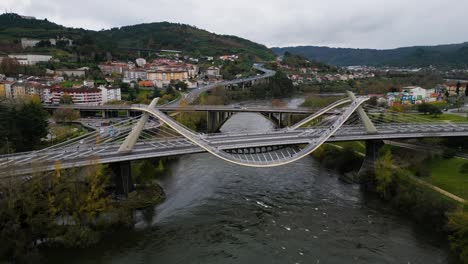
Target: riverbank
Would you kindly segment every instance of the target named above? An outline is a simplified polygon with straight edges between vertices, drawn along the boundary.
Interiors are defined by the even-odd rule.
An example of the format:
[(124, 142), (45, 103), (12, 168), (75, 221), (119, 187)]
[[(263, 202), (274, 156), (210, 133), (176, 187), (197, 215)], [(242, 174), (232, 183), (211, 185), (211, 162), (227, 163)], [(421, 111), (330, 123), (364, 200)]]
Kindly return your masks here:
[[(16, 263), (32, 263), (41, 262), (42, 250), (49, 248), (90, 248), (118, 228), (131, 227), (135, 224), (135, 212), (162, 203), (165, 199), (165, 193), (162, 187), (155, 181), (159, 175), (165, 172), (164, 160), (154, 164), (154, 171), (148, 170), (148, 165), (137, 166), (135, 180), (138, 184), (135, 192), (129, 194), (127, 198), (118, 197), (114, 195), (114, 188), (111, 182), (111, 173), (107, 166), (97, 165), (77, 169), (61, 170), (59, 164), (54, 172), (37, 175), (33, 175), (25, 182), (1, 181), (0, 186), (0, 239), (2, 243), (0, 250), (0, 260), (9, 261)], [(145, 178), (137, 177), (142, 173), (146, 174)]]
[[(432, 157), (429, 160), (427, 155), (415, 155), (407, 150), (403, 153), (397, 148), (386, 146), (381, 152), (381, 158), (377, 161), (375, 171), (368, 171), (360, 175), (358, 179), (363, 190), (376, 195), (403, 215), (411, 219), (428, 230), (435, 231), (446, 238), (449, 242), (454, 254), (459, 255), (459, 260), (463, 263), (467, 263), (468, 243), (467, 231), (468, 227), (468, 218), (467, 207), (463, 200), (452, 194), (439, 191), (435, 187), (425, 182), (424, 178), (418, 178), (434, 170), (434, 174), (430, 177), (430, 181), (451, 187), (446, 189), (457, 191), (463, 196), (467, 186), (463, 184), (466, 178), (461, 178), (459, 169), (462, 165), (459, 160), (445, 161)], [(343, 146), (324, 146), (322, 150), (313, 155), (325, 166), (343, 172), (346, 167), (340, 161), (335, 167), (327, 165), (327, 160), (337, 160), (349, 156), (351, 152), (362, 151), (362, 145), (358, 143), (348, 143)], [(450, 179), (446, 174), (451, 172), (460, 178)], [(450, 169), (445, 165), (451, 165)], [(333, 152), (329, 148), (334, 148)], [(415, 156), (419, 158), (409, 158)], [(355, 175), (358, 170), (354, 170)]]

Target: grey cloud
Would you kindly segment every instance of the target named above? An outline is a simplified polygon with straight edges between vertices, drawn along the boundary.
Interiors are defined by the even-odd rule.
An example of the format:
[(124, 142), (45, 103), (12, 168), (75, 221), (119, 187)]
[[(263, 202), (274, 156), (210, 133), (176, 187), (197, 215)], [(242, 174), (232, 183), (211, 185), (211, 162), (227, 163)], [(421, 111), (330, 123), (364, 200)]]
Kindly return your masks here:
[(288, 0), (271, 1), (263, 0), (238, 0), (234, 1), (206, 0), (202, 1), (188, 0), (84, 0), (76, 1), (50, 0), (1, 0), (6, 9), (19, 13), (48, 19), (68, 26), (88, 28), (95, 30), (147, 22), (167, 21), (190, 24), (216, 33), (236, 35), (270, 46), (303, 45), (319, 45), (366, 48), (389, 48), (412, 45), (430, 45), (468, 41), (466, 30), (468, 23), (464, 13), (468, 8), (468, 1), (450, 0), (395, 0), (391, 1), (377, 0)]

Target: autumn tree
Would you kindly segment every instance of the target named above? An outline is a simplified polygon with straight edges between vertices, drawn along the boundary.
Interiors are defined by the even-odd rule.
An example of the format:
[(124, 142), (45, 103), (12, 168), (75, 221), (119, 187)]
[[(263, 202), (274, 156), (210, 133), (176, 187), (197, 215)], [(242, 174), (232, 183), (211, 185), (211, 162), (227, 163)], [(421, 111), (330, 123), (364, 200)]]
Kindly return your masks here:
[(68, 94), (64, 94), (60, 99), (59, 103), (62, 104), (73, 104), (73, 100), (72, 96)]
[(450, 243), (452, 249), (459, 254), (460, 260), (464, 263), (468, 263), (468, 213), (460, 208), (458, 211), (448, 214), (448, 223), (447, 225), (451, 233), (449, 237)]
[(387, 151), (377, 160), (375, 167), (376, 190), (377, 192), (381, 194), (383, 198), (388, 198), (390, 190), (390, 187), (393, 181), (393, 160), (391, 154), (391, 152)]
[(110, 200), (108, 195), (106, 195), (105, 187), (106, 187), (108, 180), (108, 176), (105, 174), (103, 166), (100, 164), (96, 164), (90, 167), (86, 177), (86, 181), (88, 186), (88, 190), (84, 200), (80, 208), (81, 216), (88, 220), (94, 220), (96, 216), (100, 213), (109, 209), (110, 205)]
[(3, 58), (0, 64), (0, 73), (2, 73), (8, 76), (19, 74), (20, 66), (16, 59), (15, 59), (7, 57), (4, 58)]
[(80, 116), (79, 112), (74, 110), (70, 108), (60, 108), (55, 111), (53, 115), (53, 119), (57, 122), (71, 122), (76, 120), (80, 118)]

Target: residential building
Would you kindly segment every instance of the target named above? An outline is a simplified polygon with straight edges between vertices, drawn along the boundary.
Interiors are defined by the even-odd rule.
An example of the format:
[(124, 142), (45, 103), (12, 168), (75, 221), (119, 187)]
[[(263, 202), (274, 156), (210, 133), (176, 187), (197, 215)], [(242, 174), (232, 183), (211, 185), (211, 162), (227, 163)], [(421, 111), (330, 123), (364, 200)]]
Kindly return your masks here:
[(21, 38), (21, 45), (23, 49), (33, 47), (34, 47), (42, 40), (37, 39)]
[(98, 105), (102, 104), (102, 93), (101, 89), (93, 88), (51, 88), (50, 91), (51, 94), (49, 103), (54, 104), (59, 104), (61, 98), (65, 95), (70, 95), (72, 99), (73, 104), (82, 105)]
[(94, 80), (84, 80), (83, 82), (83, 86), (90, 88), (94, 88), (95, 82), (94, 84)]
[(100, 90), (101, 90), (101, 94), (102, 102), (100, 103), (104, 104), (110, 101), (120, 101), (121, 99), (121, 89), (110, 86), (105, 87), (105, 86), (102, 85), (97, 88)]
[(188, 79), (188, 71), (183, 69), (179, 70), (175, 69), (169, 69), (171, 70), (166, 70), (148, 71), (148, 80), (154, 81), (154, 82), (158, 84), (158, 86), (162, 86), (162, 84), (168, 84), (171, 82), (169, 81), (177, 80), (184, 81)]
[(218, 67), (212, 66), (207, 69), (206, 74), (208, 76), (220, 76), (220, 69)]
[[(450, 95), (456, 95), (457, 85), (455, 84), (446, 84), (445, 87), (449, 92)], [(461, 87), (459, 89), (459, 94), (464, 94), (466, 89), (466, 85), (461, 85)]]
[(0, 98), (12, 98), (12, 84), (15, 82), (12, 82), (4, 80), (5, 81), (0, 81)]
[[(42, 41), (43, 40), (37, 39), (21, 38), (21, 44), (23, 49), (35, 47), (38, 43)], [(73, 45), (73, 41), (67, 38), (61, 37), (63, 38), (52, 38), (48, 39), (48, 40), (52, 46), (56, 46), (58, 41), (62, 42), (65, 42), (67, 46), (71, 46)]]
[(23, 81), (19, 81), (14, 83), (13, 83), (11, 87), (11, 98), (16, 99), (22, 98), (23, 97), (27, 95), (26, 90), (26, 83)]
[(420, 87), (414, 86), (410, 86), (408, 87), (404, 87), (401, 89), (405, 92), (409, 93), (409, 96), (411, 96), (411, 99), (408, 100), (414, 101), (411, 103), (415, 103), (417, 104), (421, 103), (425, 100), (427, 93), (426, 89)]
[(16, 55), (8, 55), (8, 57), (16, 59), (20, 65), (34, 65), (40, 62), (47, 62), (51, 60), (52, 58), (52, 56), (47, 55), (43, 55), (25, 54), (20, 54)]
[(90, 69), (88, 68), (82, 68), (78, 69), (59, 69), (54, 72), (60, 76), (78, 77), (84, 77), (86, 74), (86, 69)]
[(236, 55), (222, 55), (224, 56), (220, 56), (219, 59), (223, 61), (236, 61), (239, 57)]
[(142, 80), (146, 80), (148, 79), (148, 75), (145, 69), (136, 69), (128, 69), (124, 70), (123, 74), (125, 79), (127, 79), (131, 81), (134, 81), (139, 79)]
[(146, 64), (147, 63), (145, 59), (143, 58), (138, 58), (137, 60), (136, 58), (136, 62), (135, 60), (137, 66), (140, 67), (144, 67)]
[(106, 62), (108, 63), (98, 65), (98, 66), (103, 73), (106, 74), (110, 75), (114, 73), (120, 74), (124, 74), (123, 73), (125, 70), (134, 68), (134, 65), (132, 64), (120, 62)]

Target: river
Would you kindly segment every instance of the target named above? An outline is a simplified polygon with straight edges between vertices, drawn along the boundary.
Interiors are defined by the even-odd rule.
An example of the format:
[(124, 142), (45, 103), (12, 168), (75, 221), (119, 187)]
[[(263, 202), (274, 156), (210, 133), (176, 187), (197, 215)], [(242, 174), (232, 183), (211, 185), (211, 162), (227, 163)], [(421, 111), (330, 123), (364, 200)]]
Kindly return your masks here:
[[(420, 230), (408, 220), (398, 215), (377, 199), (368, 197), (361, 192), (358, 186), (345, 184), (339, 181), (336, 173), (325, 170), (311, 157), (283, 167), (260, 169), (242, 167), (226, 163), (208, 154), (182, 156), (172, 163), (170, 173), (159, 181), (167, 193), (167, 200), (156, 208), (136, 214), (137, 222), (134, 229), (116, 232), (91, 249), (75, 250), (55, 250), (47, 254), (47, 263), (214, 263), (412, 263), (449, 263), (449, 254), (445, 243), (426, 230)], [(273, 125), (267, 119), (255, 114), (236, 114), (223, 126), (222, 131), (272, 129)]]

